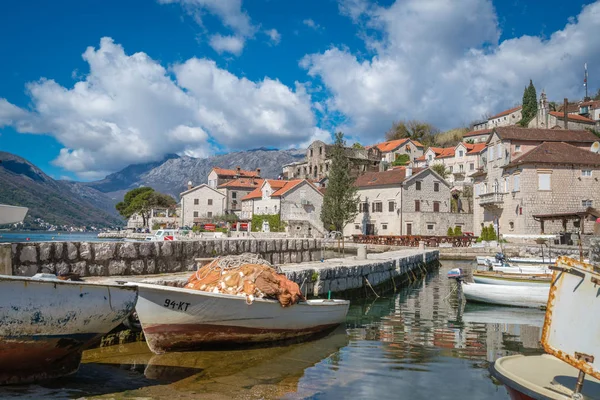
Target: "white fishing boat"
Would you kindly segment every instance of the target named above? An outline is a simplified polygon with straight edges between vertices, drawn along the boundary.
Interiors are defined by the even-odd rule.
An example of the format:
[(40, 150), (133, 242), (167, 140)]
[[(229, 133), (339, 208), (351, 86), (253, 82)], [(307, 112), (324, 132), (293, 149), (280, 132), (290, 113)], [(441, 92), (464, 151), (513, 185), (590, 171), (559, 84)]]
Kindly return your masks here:
[(508, 286), (550, 286), (552, 275), (548, 274), (518, 274), (489, 271), (473, 271), (473, 282), (481, 284), (501, 285)]
[(525, 286), (513, 286), (495, 285), (463, 282), (461, 285), (463, 294), (467, 301), (508, 306), (534, 308), (541, 308), (545, 307), (548, 300), (549, 288), (541, 285), (539, 287)]
[(333, 328), (344, 322), (349, 306), (349, 300), (325, 300), (319, 299), (303, 301), (289, 307), (282, 307), (278, 301), (258, 298), (249, 303), (244, 296), (205, 292), (197, 290), (170, 287), (158, 285), (129, 283), (138, 287), (139, 295), (136, 311), (150, 349), (157, 354), (173, 351), (193, 350), (208, 344), (238, 344), (266, 342), (305, 337)]
[(76, 372), (80, 363), (82, 352), (86, 345), (105, 334), (120, 324), (134, 309), (137, 298), (136, 287), (64, 281), (42, 275), (41, 277), (24, 277), (0, 276), (0, 384), (10, 384), (23, 383), (63, 376)]
[[(556, 263), (556, 259), (548, 257), (546, 258), (538, 258), (516, 257), (511, 257), (503, 259), (510, 264), (533, 265), (541, 264), (542, 265), (551, 265)], [(494, 265), (498, 264), (502, 264), (502, 260), (497, 257), (493, 256), (476, 256), (477, 264), (480, 265), (487, 265), (491, 264)]]
[(507, 266), (495, 266), (491, 268), (493, 272), (514, 274), (529, 275), (545, 275), (552, 274), (552, 270), (547, 267), (541, 266), (532, 266), (528, 267), (524, 266), (511, 266), (505, 265)]
[(594, 266), (565, 257), (560, 257), (557, 261), (550, 292), (542, 334), (541, 343), (547, 354), (539, 356), (509, 356), (498, 359), (490, 368), (492, 375), (506, 386), (512, 400), (555, 399), (600, 399), (600, 360), (598, 356), (600, 325), (600, 320), (594, 317), (600, 312), (600, 298), (597, 293), (600, 282), (600, 271)]
[(11, 224), (22, 222), (26, 215), (28, 208), (24, 207), (15, 206), (0, 204), (0, 225)]

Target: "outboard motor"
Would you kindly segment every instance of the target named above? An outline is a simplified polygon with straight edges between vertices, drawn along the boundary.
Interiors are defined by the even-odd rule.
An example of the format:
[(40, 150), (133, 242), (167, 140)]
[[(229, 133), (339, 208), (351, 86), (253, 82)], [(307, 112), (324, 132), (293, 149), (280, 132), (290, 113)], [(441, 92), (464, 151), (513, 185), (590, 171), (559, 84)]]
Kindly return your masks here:
[(456, 282), (461, 282), (463, 279), (463, 273), (462, 269), (458, 268), (454, 268), (450, 270), (449, 270), (447, 274), (447, 277), (450, 279), (455, 279), (458, 281)]
[(502, 252), (498, 252), (497, 254), (496, 252), (495, 258), (497, 261), (503, 264), (504, 264), (505, 260), (505, 256)]

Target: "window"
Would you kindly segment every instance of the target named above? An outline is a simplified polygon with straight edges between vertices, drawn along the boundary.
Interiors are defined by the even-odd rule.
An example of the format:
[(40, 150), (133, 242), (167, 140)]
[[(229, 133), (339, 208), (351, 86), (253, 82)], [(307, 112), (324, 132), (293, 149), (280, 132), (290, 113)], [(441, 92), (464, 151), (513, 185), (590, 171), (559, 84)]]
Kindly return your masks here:
[(420, 212), (420, 200), (415, 200), (415, 212)]
[(497, 159), (501, 159), (502, 158), (503, 148), (501, 143), (500, 142), (497, 146), (496, 153), (497, 151)]
[(515, 222), (511, 221), (509, 223), (509, 228), (511, 231), (514, 230), (514, 223)]
[(549, 173), (538, 173), (538, 190), (543, 191), (550, 191), (551, 189), (551, 174)]
[(453, 170), (453, 166), (451, 166), (453, 165), (449, 166), (449, 170), (452, 174)]
[(470, 163), (469, 166), (469, 170), (472, 171), (474, 170), (474, 163)]
[(194, 211), (193, 213), (193, 217), (196, 218), (198, 217), (198, 211)]
[(236, 199), (237, 197), (237, 192), (232, 192), (232, 199)]
[(373, 202), (372, 205), (372, 211), (375, 212), (382, 212), (382, 202)]
[(521, 150), (521, 145), (515, 145), (515, 152), (520, 152)]
[(277, 205), (275, 205), (274, 208), (275, 213), (277, 213)]
[(365, 202), (363, 204), (362, 202), (362, 207), (361, 211), (364, 212), (368, 212), (369, 210), (369, 204)]
[(464, 153), (463, 150), (460, 150), (459, 153), (459, 157), (463, 157)]
[(416, 190), (419, 191), (421, 190), (421, 181), (417, 181), (416, 184)]
[(464, 167), (463, 164), (460, 164), (459, 167), (459, 171), (462, 172), (463, 172)]
[(589, 207), (593, 207), (593, 201), (591, 200), (582, 200), (582, 207), (586, 207), (585, 208)]
[(520, 191), (520, 175), (514, 175), (513, 178), (513, 192), (517, 192)]
[(322, 155), (323, 151), (323, 147), (319, 147), (319, 154)]
[(439, 212), (440, 204), (440, 202), (437, 202), (437, 201), (433, 203), (433, 211), (435, 212)]
[(432, 154), (428, 155), (428, 161), (432, 161), (432, 155), (430, 155)]
[(208, 203), (209, 207), (211, 205), (213, 205), (213, 199), (208, 199)]
[(199, 199), (194, 199), (194, 205), (199, 205)]
[(360, 230), (361, 229), (359, 224), (355, 224), (355, 230)]
[(489, 162), (492, 162), (494, 158), (494, 146), (490, 146), (489, 149)]
[(388, 202), (389, 212), (393, 212), (395, 209), (395, 203), (394, 201), (390, 201)]
[(385, 223), (383, 224), (382, 225), (382, 230), (387, 230), (388, 225)]
[(329, 168), (329, 164), (325, 164), (325, 169), (327, 172)]
[(314, 156), (313, 155), (313, 149), (310, 149), (310, 157)]
[(434, 192), (439, 192), (439, 182), (434, 182)]
[(592, 170), (581, 170), (582, 174), (580, 174), (584, 177), (591, 177), (592, 175)]
[(214, 215), (213, 214), (212, 212), (208, 212), (207, 214), (208, 218), (210, 218)]
[(427, 230), (431, 231), (434, 230), (434, 224), (427, 224)]

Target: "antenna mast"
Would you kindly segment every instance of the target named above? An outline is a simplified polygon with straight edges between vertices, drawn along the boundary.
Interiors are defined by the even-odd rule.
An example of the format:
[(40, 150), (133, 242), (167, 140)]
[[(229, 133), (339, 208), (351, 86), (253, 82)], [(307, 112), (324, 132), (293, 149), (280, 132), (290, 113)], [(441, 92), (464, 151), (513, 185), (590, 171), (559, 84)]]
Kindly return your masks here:
[(585, 63), (584, 66), (584, 82), (585, 94), (585, 98), (583, 99), (587, 99), (588, 97), (588, 87), (587, 82), (588, 74), (587, 67), (587, 63)]

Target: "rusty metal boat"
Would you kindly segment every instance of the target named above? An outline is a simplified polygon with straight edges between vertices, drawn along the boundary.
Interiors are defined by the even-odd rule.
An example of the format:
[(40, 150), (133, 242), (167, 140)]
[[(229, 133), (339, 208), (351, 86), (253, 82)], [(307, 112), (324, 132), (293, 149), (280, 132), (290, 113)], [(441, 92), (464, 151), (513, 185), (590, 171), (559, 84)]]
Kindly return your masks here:
[(344, 322), (349, 306), (349, 300), (325, 300), (319, 299), (303, 301), (289, 307), (284, 307), (276, 300), (257, 298), (250, 302), (243, 296), (205, 292), (196, 290), (141, 283), (129, 283), (138, 288), (139, 296), (136, 311), (150, 349), (157, 354), (173, 351), (185, 351), (196, 350), (210, 344), (247, 344), (309, 337), (315, 334), (332, 329)]
[(600, 319), (596, 318), (600, 309), (600, 268), (565, 257), (560, 257), (555, 267), (549, 293), (541, 343), (548, 354), (540, 356), (511, 356), (500, 358), (490, 368), (492, 375), (504, 384), (513, 400), (548, 399), (600, 399), (600, 345), (599, 341)]
[(86, 345), (118, 326), (134, 309), (137, 298), (137, 288), (120, 285), (110, 285), (58, 280), (54, 276), (26, 277), (0, 276), (0, 384), (18, 384), (59, 377), (77, 372), (83, 351)]

